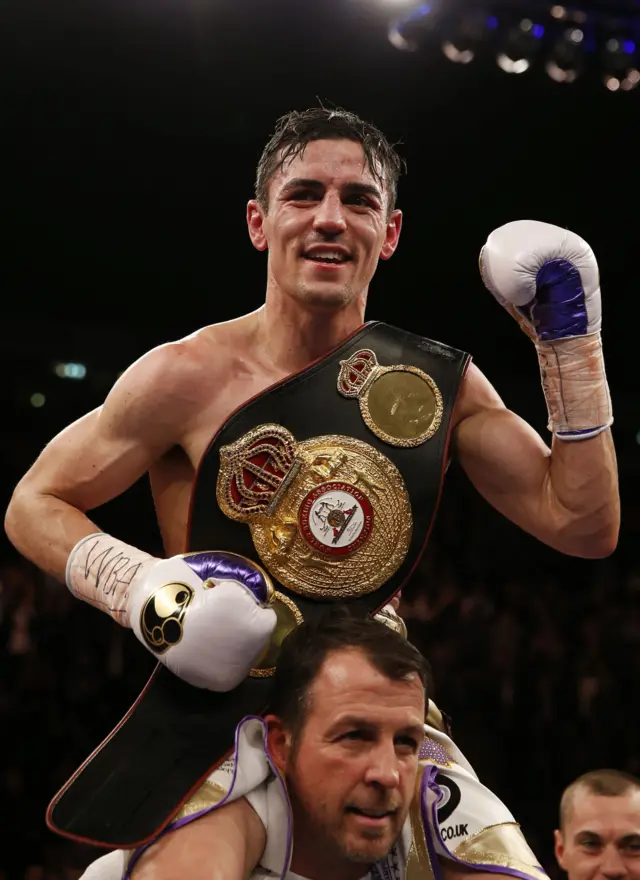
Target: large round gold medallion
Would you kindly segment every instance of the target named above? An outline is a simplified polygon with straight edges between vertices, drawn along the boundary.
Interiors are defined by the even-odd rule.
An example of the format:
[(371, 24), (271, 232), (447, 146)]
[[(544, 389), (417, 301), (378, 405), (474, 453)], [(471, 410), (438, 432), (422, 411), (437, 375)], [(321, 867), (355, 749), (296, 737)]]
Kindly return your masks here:
[(304, 596), (328, 599), (354, 597), (375, 591), (396, 572), (406, 555), (412, 535), (412, 517), (409, 496), (400, 473), (386, 457), (366, 443), (345, 436), (325, 436), (298, 443), (295, 456), (300, 465), (295, 477), (280, 498), (273, 514), (249, 523), (257, 553), (267, 568), (284, 586)]

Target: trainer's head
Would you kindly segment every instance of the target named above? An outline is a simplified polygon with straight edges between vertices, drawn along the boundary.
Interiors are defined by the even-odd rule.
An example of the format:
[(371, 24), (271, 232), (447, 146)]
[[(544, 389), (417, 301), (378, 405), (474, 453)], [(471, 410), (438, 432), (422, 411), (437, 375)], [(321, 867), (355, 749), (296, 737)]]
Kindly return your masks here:
[(603, 769), (584, 774), (567, 787), (562, 796), (560, 808), (560, 828), (555, 831), (555, 852), (558, 863), (568, 874), (570, 880), (640, 880), (640, 780), (629, 774), (615, 770)]
[(340, 308), (364, 300), (379, 259), (389, 259), (396, 250), (403, 216), (395, 207), (402, 161), (391, 144), (377, 128), (348, 111), (313, 108), (302, 112), (291, 112), (278, 120), (275, 131), (264, 150), (257, 169), (255, 198), (248, 205), (248, 227), (253, 244), (259, 249), (269, 251), (268, 290), (291, 297), (310, 307)]
[(267, 723), (269, 748), (275, 763), (286, 779), (292, 804), (295, 832), (292, 871), (311, 877), (310, 871), (345, 880), (362, 876), (364, 867), (385, 856), (400, 835), (413, 796), (424, 721), (428, 668), (422, 655), (398, 633), (369, 618), (354, 618), (338, 613), (301, 626), (285, 639), (280, 653)]

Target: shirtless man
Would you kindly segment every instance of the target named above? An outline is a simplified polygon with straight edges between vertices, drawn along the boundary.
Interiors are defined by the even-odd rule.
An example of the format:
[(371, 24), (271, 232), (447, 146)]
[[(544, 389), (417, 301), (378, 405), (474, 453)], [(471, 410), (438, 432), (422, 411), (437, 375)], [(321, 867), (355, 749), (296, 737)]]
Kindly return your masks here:
[[(167, 558), (184, 551), (189, 500), (196, 468), (213, 435), (239, 405), (333, 349), (363, 324), (369, 285), (380, 259), (390, 259), (398, 246), (403, 214), (394, 206), (401, 162), (380, 132), (349, 113), (316, 109), (285, 116), (265, 150), (258, 169), (256, 197), (247, 204), (249, 238), (258, 250), (268, 251), (266, 299), (258, 311), (221, 325), (211, 325), (182, 340), (155, 348), (135, 363), (118, 380), (102, 406), (80, 419), (52, 440), (16, 488), (5, 519), (6, 532), (19, 551), (57, 579), (65, 579), (74, 594), (104, 610), (125, 626), (135, 624), (129, 606), (142, 600), (158, 560), (102, 533), (86, 513), (117, 497), (148, 471)], [(478, 491), (501, 513), (546, 544), (566, 554), (590, 558), (607, 556), (616, 548), (620, 514), (615, 454), (609, 427), (613, 421), (600, 340), (600, 296), (597, 265), (589, 246), (575, 235), (548, 225), (524, 222), (503, 227), (491, 236), (483, 253), (483, 279), (499, 302), (511, 311), (537, 346), (553, 437), (551, 449), (527, 423), (507, 409), (488, 380), (473, 363), (464, 378), (454, 415), (451, 448)], [(255, 654), (270, 624), (268, 609), (253, 603)], [(178, 663), (172, 669), (195, 684), (197, 680)], [(99, 567), (88, 565), (88, 548), (103, 561)], [(233, 687), (234, 677), (218, 686)], [(108, 562), (112, 577), (102, 577)]]

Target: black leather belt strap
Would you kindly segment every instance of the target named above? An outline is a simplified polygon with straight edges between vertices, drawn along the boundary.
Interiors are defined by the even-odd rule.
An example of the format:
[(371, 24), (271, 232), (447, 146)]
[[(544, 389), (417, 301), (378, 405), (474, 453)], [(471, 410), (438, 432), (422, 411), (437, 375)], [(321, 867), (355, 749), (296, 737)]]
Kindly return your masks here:
[[(359, 614), (375, 613), (405, 584), (423, 552), (437, 509), (446, 463), (453, 408), (468, 361), (466, 354), (387, 325), (371, 322), (333, 353), (239, 408), (216, 435), (200, 465), (192, 497), (188, 551), (220, 549), (244, 555), (269, 568), (277, 591), (293, 603), (304, 619), (320, 613), (332, 596), (305, 595), (282, 582), (277, 569), (258, 554), (249, 524), (229, 518), (215, 500), (221, 469), (221, 451), (267, 424), (285, 427), (298, 444), (329, 436), (350, 438), (371, 448), (402, 476), (413, 522), (404, 557), (389, 578), (371, 593), (338, 597)], [(51, 802), (47, 818), (50, 828), (66, 836), (110, 847), (131, 848), (155, 837), (206, 777), (233, 749), (236, 724), (246, 715), (261, 714), (267, 706), (271, 681), (270, 677), (249, 677), (231, 693), (221, 694), (193, 688), (159, 666), (129, 713)], [(381, 437), (390, 427), (374, 409), (383, 407), (389, 394), (413, 393), (411, 375), (428, 375), (439, 408), (432, 437), (412, 446), (389, 442)], [(382, 369), (406, 365), (417, 371), (401, 380), (387, 372), (378, 401), (371, 390), (367, 417), (375, 430), (366, 424), (361, 401)], [(346, 518), (337, 513), (336, 541)], [(410, 410), (405, 427), (410, 434), (413, 416)], [(327, 485), (331, 482), (331, 460), (327, 461)], [(428, 387), (418, 377), (417, 394)], [(342, 368), (346, 384), (338, 388)], [(341, 364), (355, 358), (353, 368)]]

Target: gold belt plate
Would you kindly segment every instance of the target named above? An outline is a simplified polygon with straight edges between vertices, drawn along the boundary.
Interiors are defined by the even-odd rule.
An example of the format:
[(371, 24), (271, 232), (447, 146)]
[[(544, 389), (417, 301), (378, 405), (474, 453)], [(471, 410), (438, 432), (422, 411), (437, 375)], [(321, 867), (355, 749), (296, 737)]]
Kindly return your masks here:
[(300, 442), (283, 426), (266, 424), (254, 429), (234, 443), (221, 448), (219, 473), (216, 490), (218, 503), (226, 516), (249, 525), (256, 550), (265, 567), (284, 586), (302, 596), (321, 599), (355, 598), (375, 591), (395, 574), (406, 556), (412, 535), (413, 521), (410, 499), (401, 474), (389, 459), (371, 446), (354, 438), (338, 435), (325, 435)]

